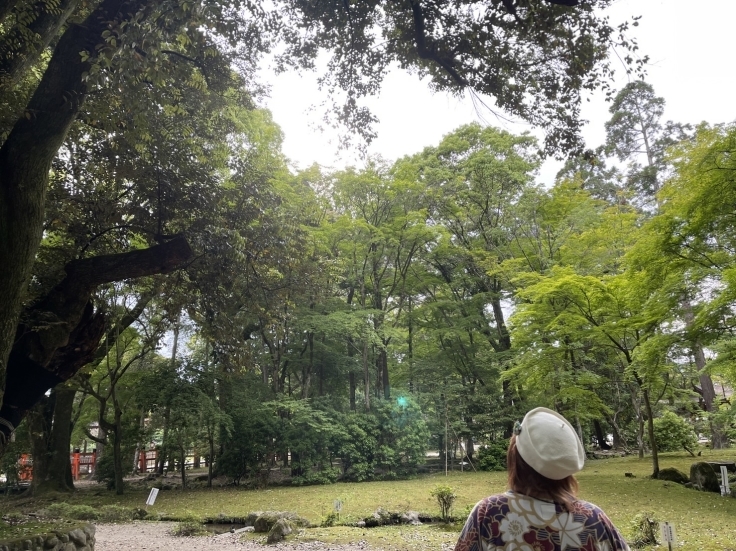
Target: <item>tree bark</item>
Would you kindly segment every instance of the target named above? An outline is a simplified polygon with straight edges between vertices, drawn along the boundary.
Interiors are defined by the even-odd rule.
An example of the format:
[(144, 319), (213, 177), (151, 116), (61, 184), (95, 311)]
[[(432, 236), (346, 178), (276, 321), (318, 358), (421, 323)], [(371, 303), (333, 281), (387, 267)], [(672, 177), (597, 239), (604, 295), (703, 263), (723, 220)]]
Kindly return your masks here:
[(659, 472), (658, 449), (654, 434), (653, 416), (653, 412), (649, 393), (647, 389), (642, 389), (643, 400), (644, 402), (647, 415), (647, 424), (648, 432), (652, 453), (652, 459), (653, 467), (652, 478), (658, 478)]
[[(11, 55), (6, 55), (0, 63), (0, 90), (12, 90), (22, 78), (27, 70), (37, 62), (43, 50), (47, 48), (76, 8), (80, 0), (62, 0), (60, 4), (52, 9), (46, 3), (40, 3), (43, 7), (41, 12), (24, 30), (28, 33), (32, 33), (33, 39), (24, 39), (24, 48), (15, 51), (11, 51)], [(23, 25), (18, 24), (5, 36), (11, 40), (17, 40), (20, 34), (18, 27)]]
[(74, 491), (74, 485), (71, 468), (70, 449), (72, 426), (72, 417), (74, 401), (76, 390), (66, 386), (59, 386), (54, 390), (55, 398), (52, 427), (48, 445), (49, 461), (48, 469), (34, 492), (52, 491), (69, 492)]
[(102, 41), (101, 35), (111, 21), (137, 12), (140, 4), (135, 1), (103, 0), (81, 24), (69, 26), (58, 41), (42, 79), (33, 94), (22, 117), (17, 121), (0, 149), (0, 267), (0, 287), (3, 291), (0, 306), (0, 392), (5, 392), (9, 368), (9, 358), (33, 264), (42, 235), (46, 194), (51, 164), (77, 115), (87, 93), (84, 73), (89, 71), (90, 63), (81, 61), (80, 52), (85, 51), (95, 54), (95, 46)]
[(44, 397), (29, 413), (28, 423), (30, 436), (31, 450), (33, 461), (33, 476), (30, 491), (31, 495), (35, 494), (42, 482), (46, 477), (49, 467), (49, 435), (51, 430), (53, 411), (54, 395), (48, 398)]
[(92, 293), (100, 284), (145, 276), (171, 272), (186, 262), (193, 254), (185, 239), (177, 238), (169, 242), (146, 249), (117, 254), (99, 256), (70, 262), (65, 268), (67, 275), (44, 299), (26, 311), (23, 323), (17, 327), (17, 335), (8, 364), (5, 394), (0, 414), (0, 456), (3, 452), (13, 427), (17, 427), (29, 409), (43, 397), (48, 390), (68, 379), (95, 357), (101, 339), (105, 331), (105, 318), (100, 312), (95, 313), (91, 300)]

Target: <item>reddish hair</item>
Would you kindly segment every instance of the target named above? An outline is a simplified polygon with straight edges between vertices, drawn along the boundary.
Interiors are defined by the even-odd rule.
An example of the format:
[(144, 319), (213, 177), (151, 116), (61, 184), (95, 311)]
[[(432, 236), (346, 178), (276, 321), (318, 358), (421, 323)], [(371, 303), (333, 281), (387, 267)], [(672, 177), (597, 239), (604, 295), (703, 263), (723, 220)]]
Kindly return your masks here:
[(507, 453), (508, 482), (510, 489), (516, 493), (543, 499), (549, 499), (564, 506), (569, 512), (577, 499), (578, 483), (573, 474), (560, 480), (549, 479), (536, 471), (526, 463), (519, 453), (516, 446), (516, 435), (512, 435)]

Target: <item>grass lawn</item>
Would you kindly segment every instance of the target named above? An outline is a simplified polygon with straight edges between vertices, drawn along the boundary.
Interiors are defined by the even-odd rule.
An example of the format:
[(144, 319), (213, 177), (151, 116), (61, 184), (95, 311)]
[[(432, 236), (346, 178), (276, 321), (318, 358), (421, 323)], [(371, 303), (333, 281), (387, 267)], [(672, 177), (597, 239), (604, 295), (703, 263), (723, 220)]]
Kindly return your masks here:
[[(148, 508), (150, 513), (172, 518), (194, 517), (199, 518), (214, 517), (221, 513), (231, 516), (244, 516), (253, 511), (264, 510), (293, 511), (318, 525), (333, 508), (334, 499), (343, 501), (341, 520), (349, 522), (369, 515), (379, 507), (391, 511), (415, 510), (438, 515), (439, 509), (429, 492), (438, 484), (448, 485), (455, 489), (457, 496), (453, 514), (464, 519), (471, 507), (482, 497), (506, 490), (505, 473), (455, 473), (445, 477), (442, 473), (404, 481), (363, 483), (342, 483), (325, 486), (295, 487), (278, 487), (261, 490), (244, 490), (236, 488), (160, 492), (155, 505)], [(667, 521), (675, 526), (681, 549), (712, 551), (736, 550), (736, 499), (687, 489), (676, 484), (649, 479), (652, 458), (625, 457), (588, 462), (578, 477), (581, 490), (580, 497), (601, 506), (626, 536), (632, 519), (639, 512), (652, 511), (660, 521)], [(428, 548), (447, 549), (453, 547), (462, 523), (449, 526), (429, 525), (414, 527), (403, 526), (363, 529), (342, 526), (307, 529), (295, 538), (339, 543), (365, 541), (372, 547), (390, 550), (424, 551)], [(56, 500), (96, 507), (111, 504), (143, 508), (147, 495), (146, 491), (135, 491), (122, 496), (99, 490), (84, 490), (69, 496), (55, 496)], [(692, 458), (686, 452), (661, 454), (660, 468), (675, 467), (687, 473), (695, 460), (736, 460), (736, 451), (704, 451), (702, 458)], [(48, 502), (21, 498), (0, 499), (0, 512), (17, 511), (29, 512), (41, 509)], [(634, 478), (624, 477), (625, 472), (634, 473)]]

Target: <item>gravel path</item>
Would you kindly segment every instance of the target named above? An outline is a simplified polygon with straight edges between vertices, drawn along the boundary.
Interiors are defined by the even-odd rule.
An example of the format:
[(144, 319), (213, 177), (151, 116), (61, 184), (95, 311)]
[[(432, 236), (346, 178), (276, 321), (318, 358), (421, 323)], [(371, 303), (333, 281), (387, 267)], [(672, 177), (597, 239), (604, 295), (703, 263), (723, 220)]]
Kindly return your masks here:
[(157, 551), (221, 551), (226, 548), (242, 551), (262, 551), (266, 549), (276, 551), (368, 551), (368, 546), (362, 542), (351, 545), (331, 545), (319, 542), (282, 543), (266, 547), (253, 541), (239, 542), (240, 535), (227, 533), (219, 535), (195, 537), (177, 537), (169, 534), (175, 523), (161, 522), (136, 522), (131, 524), (100, 524), (96, 526), (96, 551), (136, 550)]

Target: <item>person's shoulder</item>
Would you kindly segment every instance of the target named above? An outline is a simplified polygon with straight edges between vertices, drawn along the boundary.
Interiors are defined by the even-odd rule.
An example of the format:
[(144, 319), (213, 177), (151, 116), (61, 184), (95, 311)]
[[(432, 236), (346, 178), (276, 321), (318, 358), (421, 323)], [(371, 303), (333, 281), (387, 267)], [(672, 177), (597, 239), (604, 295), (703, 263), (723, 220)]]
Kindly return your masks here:
[(578, 499), (575, 503), (574, 508), (579, 513), (585, 511), (584, 515), (590, 518), (596, 518), (604, 520), (610, 522), (605, 512), (598, 506), (590, 502), (583, 500)]
[(510, 497), (508, 493), (501, 493), (485, 497), (476, 504), (475, 510), (486, 514), (489, 510), (496, 510), (501, 507), (508, 505), (509, 497)]

